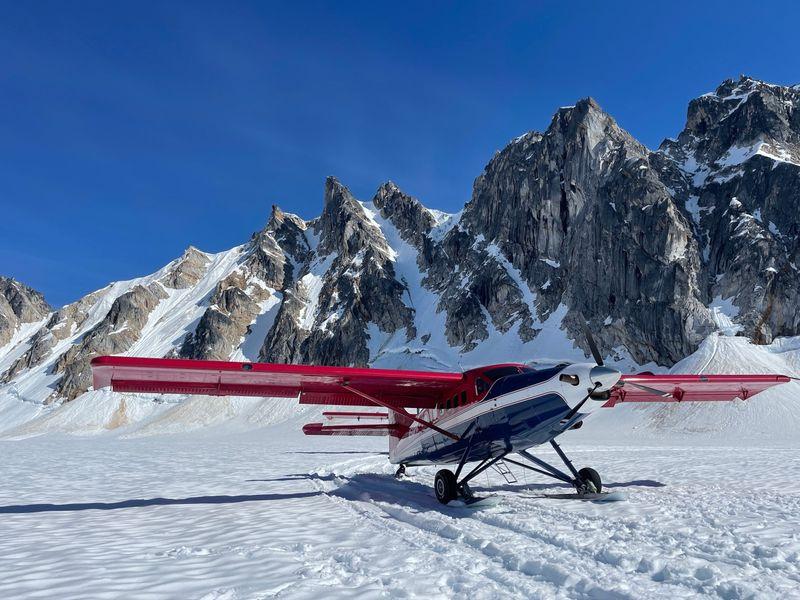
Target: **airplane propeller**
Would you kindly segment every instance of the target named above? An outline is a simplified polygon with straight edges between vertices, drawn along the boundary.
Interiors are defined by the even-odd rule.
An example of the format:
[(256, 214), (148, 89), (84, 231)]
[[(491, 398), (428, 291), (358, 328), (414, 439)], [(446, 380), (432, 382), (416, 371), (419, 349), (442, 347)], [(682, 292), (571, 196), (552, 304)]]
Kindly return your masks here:
[(581, 313), (580, 317), (583, 331), (590, 349), (592, 355), (595, 361), (598, 366), (604, 366), (604, 362), (586, 321)]
[[(594, 361), (600, 367), (604, 367), (604, 361), (586, 321), (582, 314), (580, 316), (582, 328)], [(619, 381), (618, 387), (628, 386), (637, 388), (641, 390), (659, 397), (668, 398), (672, 396), (671, 392), (668, 392), (640, 384), (629, 381)], [(597, 385), (583, 401), (579, 403), (578, 407), (582, 406), (583, 402), (595, 392)]]
[[(580, 318), (583, 331), (590, 349), (592, 355), (598, 367), (604, 367), (604, 362), (586, 321), (581, 313)], [(629, 381), (620, 381), (618, 384), (619, 387), (630, 386), (660, 397), (667, 398), (671, 397), (672, 393)], [(579, 408), (591, 395), (599, 385), (599, 383), (578, 406)]]

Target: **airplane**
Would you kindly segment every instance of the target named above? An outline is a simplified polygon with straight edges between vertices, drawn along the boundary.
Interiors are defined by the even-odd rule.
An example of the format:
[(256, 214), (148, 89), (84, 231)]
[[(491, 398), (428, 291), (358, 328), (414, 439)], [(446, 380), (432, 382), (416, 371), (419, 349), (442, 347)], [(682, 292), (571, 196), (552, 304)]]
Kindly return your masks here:
[[(302, 428), (305, 435), (388, 436), (390, 463), (399, 465), (395, 476), (402, 477), (409, 466), (455, 465), (455, 470), (439, 469), (434, 480), (435, 497), (444, 505), (460, 497), (466, 505), (478, 501), (468, 483), (490, 467), (507, 474), (506, 462), (574, 486), (577, 497), (595, 497), (603, 492), (599, 473), (589, 466), (577, 470), (555, 439), (568, 430), (580, 429), (586, 419), (600, 407), (610, 408), (626, 402), (678, 402), (746, 400), (771, 387), (794, 379), (783, 375), (716, 375), (626, 374), (605, 365), (589, 330), (584, 328), (594, 363), (564, 363), (537, 369), (520, 363), (495, 364), (459, 372), (444, 372), (132, 357), (120, 356), (98, 356), (91, 361), (94, 389), (109, 387), (118, 392), (222, 396), (226, 395), (295, 398), (302, 404), (354, 407), (372, 407), (372, 411), (323, 411), (327, 423), (308, 423)], [(531, 453), (530, 448), (549, 443), (567, 469), (559, 469)], [(469, 462), (477, 465), (464, 472)], [(387, 412), (374, 412), (376, 406)]]

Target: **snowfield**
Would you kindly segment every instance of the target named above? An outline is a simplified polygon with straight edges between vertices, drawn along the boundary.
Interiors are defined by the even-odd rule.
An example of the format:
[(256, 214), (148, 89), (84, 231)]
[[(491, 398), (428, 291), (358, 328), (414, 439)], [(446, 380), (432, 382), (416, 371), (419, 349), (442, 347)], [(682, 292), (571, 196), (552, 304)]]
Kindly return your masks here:
[[(622, 502), (596, 503), (547, 497), (572, 490), (512, 466), (519, 482), (510, 484), (492, 470), (476, 479), (474, 491), (493, 500), (479, 509), (439, 505), (431, 489), (435, 468), (410, 468), (407, 479), (395, 481), (384, 438), (307, 438), (299, 431), (303, 423), (319, 420), (320, 407), (300, 407), (288, 399), (173, 397), (92, 391), (67, 404), (45, 406), (11, 394), (0, 397), (0, 451), (3, 457), (0, 493), (0, 598), (186, 598), (211, 599), (356, 597), (445, 598), (800, 598), (800, 434), (799, 383), (790, 383), (746, 401), (652, 405), (625, 404), (596, 412), (581, 430), (566, 433), (559, 441), (577, 466), (596, 467), (609, 491), (623, 493)], [(676, 372), (777, 372), (798, 375), (800, 338), (782, 339), (769, 346), (755, 346), (739, 336), (713, 335), (694, 354), (672, 368)], [(553, 453), (540, 448), (543, 459), (558, 462)]]
[(796, 442), (767, 440), (760, 446), (697, 446), (654, 437), (647, 443), (625, 441), (623, 429), (615, 442), (592, 442), (596, 427), (562, 436), (562, 445), (577, 465), (597, 467), (610, 491), (623, 492), (627, 500), (610, 504), (547, 498), (568, 488), (515, 468), (519, 482), (509, 485), (494, 471), (476, 480), (475, 492), (496, 495), (497, 502), (480, 510), (438, 505), (430, 487), (435, 468), (410, 468), (408, 479), (396, 481), (381, 438), (305, 438), (298, 430), (305, 418), (296, 416), (285, 422), (246, 432), (236, 425), (180, 435), (122, 438), (114, 434), (79, 437), (56, 434), (0, 443), (3, 459), (3, 484), (0, 490), (0, 598), (319, 598), (323, 597), (528, 598), (800, 598), (800, 469)]

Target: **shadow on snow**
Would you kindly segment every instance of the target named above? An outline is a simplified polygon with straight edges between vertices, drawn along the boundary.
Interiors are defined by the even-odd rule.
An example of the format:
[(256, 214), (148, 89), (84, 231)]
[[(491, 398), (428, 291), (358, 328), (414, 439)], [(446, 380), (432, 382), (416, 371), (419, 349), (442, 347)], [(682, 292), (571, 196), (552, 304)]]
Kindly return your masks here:
[(35, 504), (0, 506), (0, 514), (17, 514), (51, 512), (69, 512), (91, 510), (113, 510), (154, 506), (177, 505), (208, 505), (287, 500), (304, 498), (324, 495), (323, 492), (316, 491), (311, 492), (239, 495), (202, 496), (183, 498), (163, 498), (133, 499), (115, 502), (97, 502), (54, 504)]

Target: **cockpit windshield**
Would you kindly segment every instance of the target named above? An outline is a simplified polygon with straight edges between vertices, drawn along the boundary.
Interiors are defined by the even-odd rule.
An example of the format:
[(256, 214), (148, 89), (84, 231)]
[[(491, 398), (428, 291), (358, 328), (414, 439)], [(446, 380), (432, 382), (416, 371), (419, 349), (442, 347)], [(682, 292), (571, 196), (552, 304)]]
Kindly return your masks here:
[(515, 366), (502, 366), (488, 369), (482, 373), (491, 383), (503, 377), (510, 375), (516, 375), (520, 373), (519, 367)]

